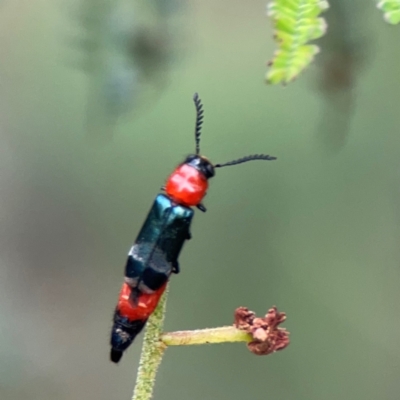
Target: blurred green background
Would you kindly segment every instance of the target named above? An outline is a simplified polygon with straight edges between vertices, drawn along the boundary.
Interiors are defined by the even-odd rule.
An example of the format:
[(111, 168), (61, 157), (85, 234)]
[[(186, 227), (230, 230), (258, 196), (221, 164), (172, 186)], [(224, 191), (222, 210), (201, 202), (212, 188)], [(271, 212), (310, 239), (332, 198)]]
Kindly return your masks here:
[[(206, 199), (207, 213), (197, 212), (192, 229), (193, 240), (187, 243), (180, 258), (181, 274), (171, 280), (166, 323), (166, 330), (193, 329), (231, 324), (236, 306), (246, 306), (261, 315), (274, 304), (288, 316), (285, 326), (292, 334), (289, 348), (267, 357), (255, 357), (241, 344), (172, 348), (167, 351), (156, 381), (154, 399), (280, 399), (284, 400), (399, 399), (400, 386), (399, 302), (400, 266), (400, 194), (399, 29), (388, 26), (372, 2), (354, 2), (355, 8), (346, 10), (347, 23), (335, 22), (334, 4), (326, 16), (332, 19), (332, 34), (321, 41), (322, 51), (317, 62), (288, 87), (267, 87), (263, 82), (265, 63), (273, 54), (272, 28), (265, 16), (265, 1), (189, 1), (180, 11), (182, 45), (172, 63), (158, 74), (168, 76), (169, 84), (147, 97), (145, 89), (139, 108), (114, 125), (112, 139), (86, 137), (87, 104), (96, 81), (91, 74), (70, 66), (76, 55), (66, 37), (78, 35), (68, 2), (44, 0), (3, 0), (0, 5), (0, 221), (0, 399), (10, 400), (130, 399), (139, 358), (141, 336), (117, 366), (108, 361), (111, 320), (122, 280), (125, 257), (163, 181), (184, 156), (193, 151), (194, 108), (191, 95), (198, 90), (206, 108), (201, 151), (216, 163), (254, 153), (269, 153), (279, 158), (271, 163), (256, 162), (217, 171)], [(106, 111), (99, 108), (92, 121), (100, 126)], [(118, 2), (98, 1), (99, 5), (112, 7)]]

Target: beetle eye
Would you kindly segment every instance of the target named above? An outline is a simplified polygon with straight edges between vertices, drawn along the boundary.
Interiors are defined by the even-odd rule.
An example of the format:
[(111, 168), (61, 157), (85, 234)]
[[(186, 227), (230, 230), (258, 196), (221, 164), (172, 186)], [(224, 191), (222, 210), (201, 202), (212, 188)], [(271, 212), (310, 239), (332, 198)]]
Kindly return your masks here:
[(194, 160), (194, 158), (195, 160), (197, 156), (193, 154), (191, 154), (187, 156), (185, 162), (189, 162)]

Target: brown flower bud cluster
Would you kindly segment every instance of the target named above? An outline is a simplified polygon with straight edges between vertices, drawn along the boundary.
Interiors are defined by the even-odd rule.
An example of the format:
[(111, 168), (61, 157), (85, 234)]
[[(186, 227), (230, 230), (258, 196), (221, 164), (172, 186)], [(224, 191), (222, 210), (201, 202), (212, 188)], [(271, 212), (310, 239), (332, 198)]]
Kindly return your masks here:
[(286, 314), (283, 312), (278, 312), (277, 308), (274, 305), (263, 318), (256, 317), (254, 312), (245, 307), (240, 307), (235, 310), (235, 315), (234, 324), (236, 328), (243, 330), (252, 335), (253, 340), (247, 344), (250, 351), (257, 355), (266, 355), (282, 349), (288, 346), (290, 342), (289, 337), (289, 332), (284, 328), (278, 327), (286, 318)]

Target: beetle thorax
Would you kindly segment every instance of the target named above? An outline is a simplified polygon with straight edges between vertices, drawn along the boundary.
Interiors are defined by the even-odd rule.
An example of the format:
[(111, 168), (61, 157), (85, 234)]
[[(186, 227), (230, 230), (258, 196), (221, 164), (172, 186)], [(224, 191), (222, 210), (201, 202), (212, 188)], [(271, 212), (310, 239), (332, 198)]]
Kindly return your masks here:
[(205, 195), (208, 187), (208, 182), (206, 177), (196, 168), (184, 162), (183, 164), (179, 165), (169, 177), (166, 183), (165, 189), (168, 196), (172, 198), (177, 203), (188, 206), (195, 206), (199, 204)]

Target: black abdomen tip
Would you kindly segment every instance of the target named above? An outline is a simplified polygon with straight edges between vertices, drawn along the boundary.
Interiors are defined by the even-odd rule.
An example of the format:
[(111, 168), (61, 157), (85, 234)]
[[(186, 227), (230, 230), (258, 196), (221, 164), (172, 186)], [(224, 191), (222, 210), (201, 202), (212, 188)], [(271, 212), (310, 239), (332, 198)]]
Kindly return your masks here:
[(118, 350), (112, 349), (111, 348), (110, 358), (112, 362), (117, 363), (119, 362), (122, 357), (123, 353), (123, 352)]

